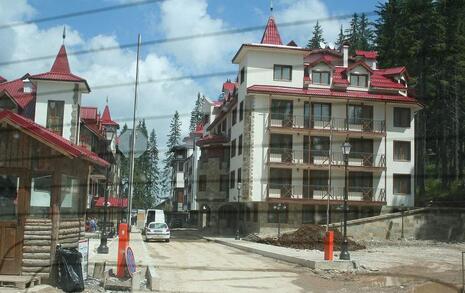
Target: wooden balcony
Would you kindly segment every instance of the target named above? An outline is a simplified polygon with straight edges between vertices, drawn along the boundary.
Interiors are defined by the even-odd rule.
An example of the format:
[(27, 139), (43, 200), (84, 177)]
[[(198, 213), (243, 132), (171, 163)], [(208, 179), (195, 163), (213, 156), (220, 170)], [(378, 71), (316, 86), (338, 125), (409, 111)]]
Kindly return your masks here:
[(312, 135), (326, 135), (333, 134), (338, 136), (359, 137), (362, 135), (367, 138), (372, 137), (382, 137), (386, 135), (385, 120), (361, 119), (351, 119), (332, 117), (315, 117), (311, 118), (307, 116), (292, 115), (272, 113), (268, 115), (267, 128), (268, 130), (274, 133), (288, 133), (305, 131)]

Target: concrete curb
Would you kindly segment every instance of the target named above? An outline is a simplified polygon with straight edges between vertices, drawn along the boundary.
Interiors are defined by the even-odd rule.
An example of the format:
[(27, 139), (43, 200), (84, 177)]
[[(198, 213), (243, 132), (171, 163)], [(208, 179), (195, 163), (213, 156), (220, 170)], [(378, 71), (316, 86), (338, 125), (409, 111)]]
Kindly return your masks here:
[(233, 243), (229, 241), (226, 241), (219, 239), (207, 237), (202, 237), (206, 240), (238, 249), (268, 257), (279, 260), (299, 265), (313, 269), (326, 270), (352, 271), (358, 268), (358, 264), (354, 261), (350, 260), (351, 261), (341, 260), (328, 261), (320, 260), (322, 261), (312, 260), (291, 256), (273, 252), (251, 247), (244, 245), (240, 245), (243, 240), (237, 241), (240, 243)]

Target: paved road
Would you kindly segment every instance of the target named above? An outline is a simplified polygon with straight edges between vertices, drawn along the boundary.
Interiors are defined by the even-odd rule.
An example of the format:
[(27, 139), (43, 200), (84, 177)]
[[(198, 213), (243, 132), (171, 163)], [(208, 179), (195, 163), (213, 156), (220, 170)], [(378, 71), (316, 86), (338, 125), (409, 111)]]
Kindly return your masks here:
[(328, 292), (328, 290), (335, 292), (360, 292), (356, 284), (352, 282), (348, 283), (340, 280), (329, 280), (321, 278), (308, 269), (242, 251), (219, 244), (202, 240), (192, 231), (173, 231), (173, 237), (170, 243), (152, 242), (146, 244), (149, 254), (156, 262), (162, 281), (160, 289), (164, 292), (291, 292)]

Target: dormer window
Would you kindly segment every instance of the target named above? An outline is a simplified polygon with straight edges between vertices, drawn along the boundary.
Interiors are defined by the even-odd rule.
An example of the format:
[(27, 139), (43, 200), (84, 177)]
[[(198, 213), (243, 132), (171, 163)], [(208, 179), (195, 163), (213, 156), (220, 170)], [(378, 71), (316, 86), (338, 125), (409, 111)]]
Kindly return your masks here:
[(364, 88), (368, 87), (368, 75), (366, 74), (355, 74), (351, 73), (350, 76), (350, 86), (353, 87), (364, 87)]
[(292, 79), (292, 66), (286, 65), (274, 65), (274, 80), (279, 81), (291, 81)]
[(330, 83), (330, 72), (328, 71), (317, 71), (313, 70), (312, 73), (312, 83), (318, 85), (329, 85)]

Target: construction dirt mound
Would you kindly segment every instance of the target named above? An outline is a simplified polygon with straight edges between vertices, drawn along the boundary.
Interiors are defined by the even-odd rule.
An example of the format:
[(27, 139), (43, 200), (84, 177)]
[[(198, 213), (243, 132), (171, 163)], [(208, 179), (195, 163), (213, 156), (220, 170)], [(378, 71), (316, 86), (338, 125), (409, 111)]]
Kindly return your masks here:
[[(324, 250), (324, 243), (325, 227), (317, 225), (305, 225), (294, 232), (282, 234), (279, 239), (269, 237), (259, 239), (255, 242), (299, 249)], [(334, 251), (340, 251), (343, 238), (342, 233), (337, 230), (334, 230)], [(348, 240), (349, 246), (349, 250), (358, 250), (365, 249), (365, 246), (350, 239)]]

